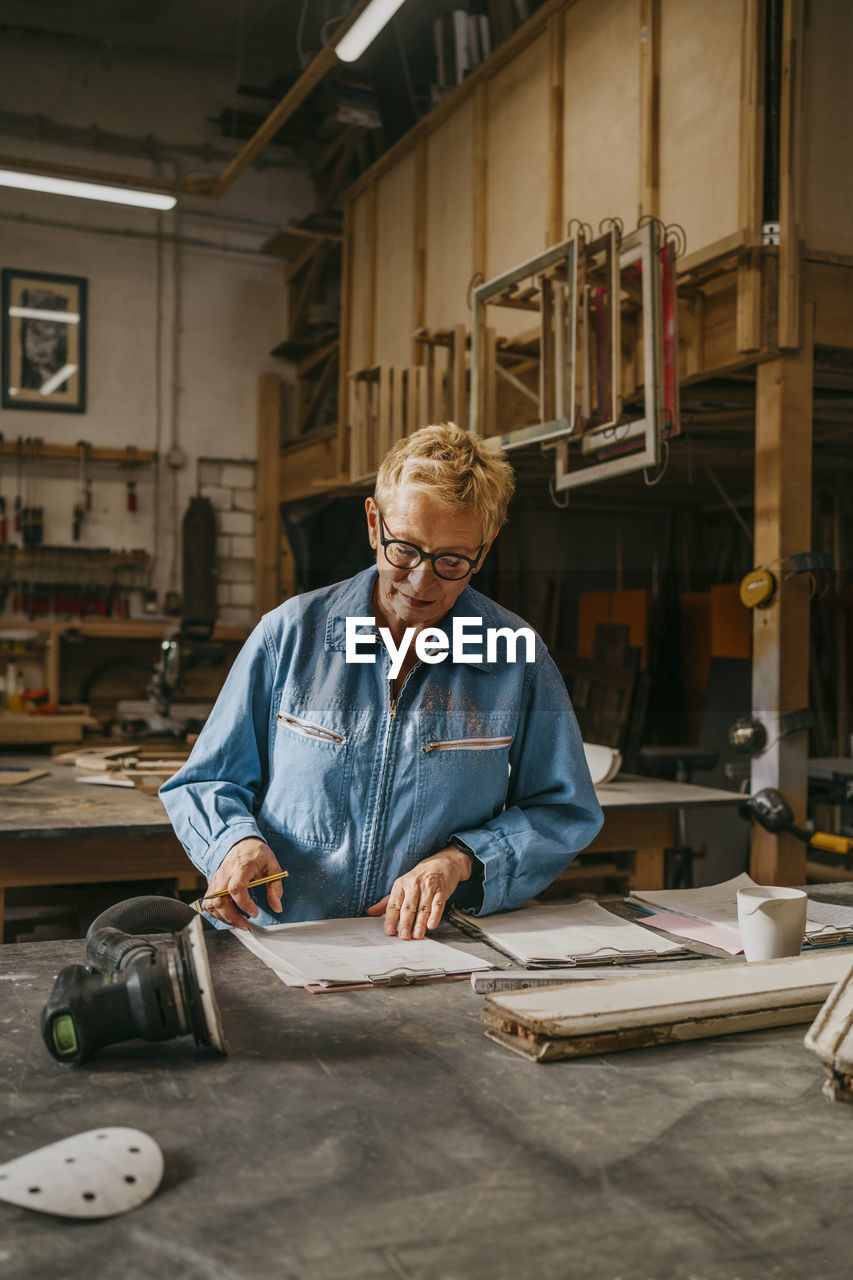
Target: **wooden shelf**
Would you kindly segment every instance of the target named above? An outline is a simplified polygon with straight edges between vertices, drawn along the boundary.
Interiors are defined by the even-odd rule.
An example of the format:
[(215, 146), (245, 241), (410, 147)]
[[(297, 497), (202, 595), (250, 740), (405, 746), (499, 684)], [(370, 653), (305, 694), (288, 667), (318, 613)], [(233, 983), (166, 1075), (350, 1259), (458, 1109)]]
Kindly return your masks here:
[(117, 567), (146, 568), (150, 561), (150, 554), (144, 550), (113, 551), (107, 548), (85, 547), (74, 545), (43, 545), (32, 548), (24, 548), (12, 545), (0, 546), (0, 563), (9, 568), (17, 566), (30, 568), (57, 562), (92, 567)]
[[(17, 439), (0, 441), (0, 455), (21, 460), (29, 466), (41, 461), (66, 461), (79, 464), (81, 459), (81, 448), (77, 445), (57, 445), (45, 443), (39, 439), (18, 437)], [(85, 459), (87, 463), (109, 463), (131, 468), (153, 464), (158, 456), (155, 451), (137, 449), (131, 446), (120, 448), (104, 447), (85, 445)]]
[[(0, 640), (6, 632), (32, 631), (44, 636), (45, 683), (52, 701), (59, 705), (60, 695), (63, 640), (95, 639), (117, 643), (142, 640), (159, 641), (163, 639), (169, 628), (178, 625), (178, 619), (162, 617), (130, 619), (90, 616), (79, 618), (4, 618), (0, 623)], [(215, 627), (211, 640), (215, 642), (242, 644), (248, 636), (249, 628), (241, 626), (220, 624)]]
[[(0, 636), (7, 630), (19, 631), (25, 629), (40, 631), (61, 636), (69, 632), (85, 636), (120, 639), (136, 639), (161, 638), (170, 627), (178, 625), (178, 619), (164, 617), (129, 619), (88, 616), (80, 618), (38, 618), (30, 620), (24, 617), (0, 621)], [(218, 624), (213, 631), (212, 641), (231, 641), (242, 642), (248, 637), (249, 629), (242, 626)]]

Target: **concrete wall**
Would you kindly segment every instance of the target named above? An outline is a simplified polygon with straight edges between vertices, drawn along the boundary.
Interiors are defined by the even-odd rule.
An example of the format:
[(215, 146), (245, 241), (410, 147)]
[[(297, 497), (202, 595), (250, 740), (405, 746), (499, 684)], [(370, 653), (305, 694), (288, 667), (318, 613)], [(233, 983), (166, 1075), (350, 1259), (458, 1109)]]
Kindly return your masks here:
[[(126, 472), (104, 465), (91, 467), (93, 506), (83, 523), (80, 546), (145, 549), (155, 558), (149, 578), (161, 601), (167, 591), (180, 591), (180, 555), (176, 540), (189, 497), (203, 486), (199, 458), (255, 463), (255, 380), (264, 370), (289, 371), (268, 352), (284, 336), (286, 303), (281, 262), (259, 251), (272, 229), (306, 213), (313, 206), (310, 180), (295, 158), (275, 147), (269, 155), (274, 167), (247, 171), (223, 199), (185, 198), (174, 213), (162, 215), (80, 200), (0, 189), (0, 266), (83, 276), (88, 280), (88, 394), (85, 414), (0, 409), (0, 430), (7, 441), (38, 436), (47, 444), (131, 445), (160, 452), (161, 464), (136, 472), (138, 510), (127, 511)], [(160, 161), (26, 140), (0, 128), (0, 152), (139, 175), (140, 185), (157, 170), (171, 177), (177, 164), (188, 174), (220, 172), (225, 162), (218, 155), (207, 164), (186, 151), (202, 143), (235, 154), (239, 145), (222, 139), (209, 119), (233, 101), (234, 66), (192, 65), (181, 59), (70, 41), (23, 36), (5, 39), (0, 51), (1, 110), (39, 114), (63, 126), (98, 129), (139, 138), (152, 133), (162, 145)], [(77, 467), (55, 464), (32, 469), (35, 502), (44, 507), (44, 543), (71, 544), (72, 512), (78, 489)], [(18, 484), (14, 462), (0, 470), (0, 493), (12, 507)], [(229, 621), (252, 621), (252, 606), (229, 600)], [(176, 445), (186, 464), (173, 471), (161, 459)]]

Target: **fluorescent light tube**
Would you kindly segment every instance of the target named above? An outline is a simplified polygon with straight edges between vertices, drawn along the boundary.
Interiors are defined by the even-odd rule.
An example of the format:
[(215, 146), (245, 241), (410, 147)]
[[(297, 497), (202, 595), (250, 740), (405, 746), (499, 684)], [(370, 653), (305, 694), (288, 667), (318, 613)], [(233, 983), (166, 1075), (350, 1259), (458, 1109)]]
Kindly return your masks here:
[(335, 53), (339, 60), (346, 62), (356, 61), (400, 7), (404, 0), (373, 0), (335, 47)]
[(10, 170), (0, 169), (0, 186), (107, 202), (164, 211), (172, 209), (177, 201), (173, 196), (128, 188), (76, 181)]

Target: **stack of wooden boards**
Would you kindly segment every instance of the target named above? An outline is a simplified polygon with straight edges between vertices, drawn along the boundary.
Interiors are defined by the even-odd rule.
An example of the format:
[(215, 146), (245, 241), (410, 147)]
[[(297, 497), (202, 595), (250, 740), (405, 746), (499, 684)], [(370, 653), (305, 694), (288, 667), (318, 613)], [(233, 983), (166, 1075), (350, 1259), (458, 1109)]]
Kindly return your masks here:
[(100, 746), (65, 752), (54, 757), (54, 763), (73, 765), (80, 781), (89, 784), (136, 788), (147, 794), (156, 794), (160, 786), (180, 768), (187, 759), (190, 747), (185, 743), (141, 745), (124, 743), (116, 746)]

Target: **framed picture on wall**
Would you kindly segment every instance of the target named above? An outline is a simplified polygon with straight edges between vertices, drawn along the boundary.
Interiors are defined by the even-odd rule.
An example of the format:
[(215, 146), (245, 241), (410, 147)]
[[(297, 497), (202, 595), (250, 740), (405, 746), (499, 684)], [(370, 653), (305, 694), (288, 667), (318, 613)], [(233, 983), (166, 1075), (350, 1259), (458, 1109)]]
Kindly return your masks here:
[(2, 403), (3, 409), (24, 409), (84, 413), (86, 406), (86, 310), (87, 282), (85, 278), (4, 267), (2, 274)]

